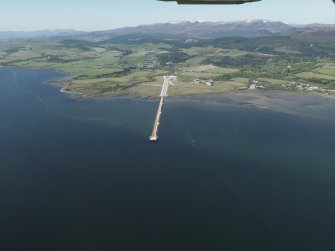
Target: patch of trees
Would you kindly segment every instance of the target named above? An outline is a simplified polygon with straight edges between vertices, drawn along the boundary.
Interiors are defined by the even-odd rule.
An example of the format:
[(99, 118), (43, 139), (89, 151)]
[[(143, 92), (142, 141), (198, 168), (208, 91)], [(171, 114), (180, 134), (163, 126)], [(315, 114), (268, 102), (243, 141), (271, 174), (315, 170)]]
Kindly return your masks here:
[(240, 37), (229, 37), (214, 39), (202, 40), (198, 42), (199, 46), (207, 47), (208, 46), (212, 46), (220, 48), (231, 49), (236, 49), (240, 50), (254, 52), (252, 51), (266, 52), (273, 51), (274, 49), (288, 44), (290, 40), (289, 37), (283, 36), (269, 36), (265, 37), (250, 38)]
[(187, 54), (178, 50), (171, 51), (171, 50), (167, 53), (160, 54), (157, 56), (158, 62), (159, 60), (160, 65), (164, 65), (169, 62), (176, 63), (180, 63), (184, 62), (192, 57)]
[(12, 48), (4, 50), (5, 53), (10, 54), (14, 53), (20, 50), (20, 48)]
[(292, 56), (287, 54), (283, 52), (278, 52), (274, 49), (281, 48), (285, 48), (289, 50), (302, 52), (301, 54), (297, 54), (293, 55), (298, 58), (303, 57), (309, 58), (314, 57), (327, 58), (331, 58), (335, 59), (335, 42), (330, 40), (321, 39), (317, 40), (309, 38), (304, 39), (298, 39), (292, 36), (268, 36), (264, 37), (249, 38), (241, 37), (229, 37), (214, 39), (200, 40), (197, 45), (201, 47), (206, 47), (210, 46), (227, 49), (236, 49), (244, 51), (266, 53), (280, 56), (284, 55), (288, 56)]
[(64, 40), (62, 41), (62, 45), (67, 48), (71, 48), (78, 49), (84, 51), (89, 51), (92, 49), (89, 47), (95, 46), (95, 44), (91, 42), (79, 40), (74, 40), (70, 39), (72, 40)]
[(124, 68), (123, 70), (111, 73), (104, 74), (100, 74), (96, 75), (96, 78), (104, 78), (121, 77), (126, 76), (130, 74), (131, 72), (131, 68)]
[(137, 33), (134, 34), (118, 35), (103, 41), (104, 42), (100, 42), (100, 44), (109, 44), (107, 43), (114, 44), (123, 44), (132, 45), (132, 44), (136, 45), (140, 45), (145, 43), (158, 44), (166, 41), (163, 40), (171, 37), (160, 34), (154, 35), (156, 34), (145, 35), (140, 33), (136, 34)]
[(266, 64), (268, 58), (266, 57), (259, 56), (248, 54), (247, 55), (236, 57), (227, 56), (219, 57), (211, 57), (207, 58), (204, 62), (206, 64), (211, 64), (215, 65), (219, 67), (234, 67), (255, 66), (262, 66)]
[(48, 57), (48, 61), (50, 62), (57, 63), (63, 63), (76, 62), (79, 60), (77, 59), (65, 59), (60, 56), (53, 55), (49, 55)]
[(331, 86), (335, 86), (335, 82), (334, 80), (330, 80), (318, 78), (310, 78), (309, 81), (315, 84), (318, 84)]
[(231, 73), (218, 76), (214, 77), (213, 80), (216, 81), (228, 81), (234, 78), (241, 77), (242, 73), (241, 75), (241, 72), (237, 72), (235, 73)]

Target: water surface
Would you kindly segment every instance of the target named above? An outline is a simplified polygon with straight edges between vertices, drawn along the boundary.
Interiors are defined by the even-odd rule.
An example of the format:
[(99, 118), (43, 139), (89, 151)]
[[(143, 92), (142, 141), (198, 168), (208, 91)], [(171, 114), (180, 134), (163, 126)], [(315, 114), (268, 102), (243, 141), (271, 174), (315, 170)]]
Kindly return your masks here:
[[(125, 97), (109, 99), (78, 99), (59, 92), (59, 87), (48, 83), (50, 79), (59, 78), (66, 75), (50, 71), (0, 68), (0, 251), (33, 250), (228, 250), (335, 250), (334, 236), (335, 232), (335, 102), (325, 98), (293, 94), (229, 94), (206, 97), (180, 99), (168, 98), (164, 109), (159, 143), (153, 144), (148, 142), (158, 102)], [(260, 105), (271, 108), (259, 109)]]

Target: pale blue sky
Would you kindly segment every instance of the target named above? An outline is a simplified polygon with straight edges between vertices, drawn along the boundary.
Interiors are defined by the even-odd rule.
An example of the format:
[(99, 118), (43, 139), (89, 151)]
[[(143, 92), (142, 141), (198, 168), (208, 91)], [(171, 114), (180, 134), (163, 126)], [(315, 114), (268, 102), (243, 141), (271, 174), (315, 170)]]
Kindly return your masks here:
[(292, 24), (315, 23), (330, 23), (335, 24), (335, 6), (331, 0), (264, 0), (261, 2), (236, 6), (188, 6), (179, 6), (174, 3), (160, 2), (154, 0), (44, 0), (0, 0), (0, 30), (30, 30), (64, 28), (70, 28), (89, 31), (110, 29), (120, 27), (154, 23), (159, 22), (189, 20), (228, 21), (251, 19), (266, 19), (276, 21), (281, 21)]

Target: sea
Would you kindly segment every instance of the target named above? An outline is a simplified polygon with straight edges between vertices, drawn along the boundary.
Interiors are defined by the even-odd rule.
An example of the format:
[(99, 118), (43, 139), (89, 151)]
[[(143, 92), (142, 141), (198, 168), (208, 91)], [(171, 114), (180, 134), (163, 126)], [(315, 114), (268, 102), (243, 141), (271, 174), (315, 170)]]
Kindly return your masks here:
[(334, 251), (335, 245), (335, 99), (305, 94), (272, 92), (246, 92), (187, 97), (168, 97), (163, 110), (158, 142), (152, 144), (149, 140), (159, 100), (129, 96), (110, 98), (85, 98), (59, 92), (61, 87), (49, 81), (64, 78), (67, 74), (48, 70), (22, 69), (2, 67), (0, 71), (0, 251), (91, 251), (95, 250), (216, 251), (292, 251)]

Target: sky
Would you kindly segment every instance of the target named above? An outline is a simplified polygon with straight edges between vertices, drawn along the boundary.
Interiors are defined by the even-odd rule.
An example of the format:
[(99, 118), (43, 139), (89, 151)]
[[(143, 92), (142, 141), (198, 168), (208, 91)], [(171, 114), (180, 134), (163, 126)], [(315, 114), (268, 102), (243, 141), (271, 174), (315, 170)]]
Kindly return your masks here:
[(291, 24), (322, 23), (335, 24), (335, 4), (330, 0), (262, 0), (262, 2), (250, 3), (242, 5), (200, 5), (196, 6), (186, 5), (182, 6), (172, 2), (160, 2), (156, 0), (39, 0), (0, 0), (0, 7), (1, 12), (0, 19), (0, 31), (15, 30), (22, 30), (26, 31), (48, 29), (73, 29), (85, 31), (105, 30), (128, 26), (134, 26), (162, 22), (192, 20), (213, 21), (231, 21), (251, 19), (264, 19), (274, 21), (280, 21)]

